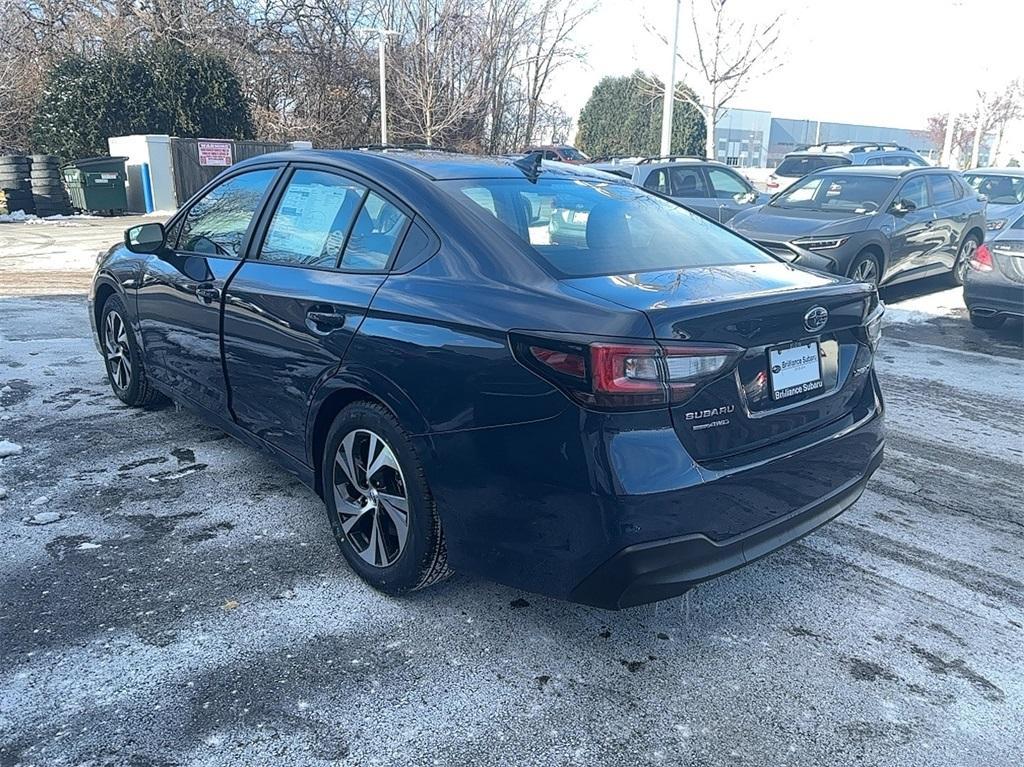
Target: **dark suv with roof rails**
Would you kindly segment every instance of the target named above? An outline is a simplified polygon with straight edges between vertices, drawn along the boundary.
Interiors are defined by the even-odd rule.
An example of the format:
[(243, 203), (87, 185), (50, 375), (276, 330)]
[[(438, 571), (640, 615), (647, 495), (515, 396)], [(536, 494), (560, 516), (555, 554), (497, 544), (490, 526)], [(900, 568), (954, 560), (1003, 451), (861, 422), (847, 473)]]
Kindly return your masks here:
[(929, 163), (917, 153), (908, 147), (894, 142), (868, 142), (835, 141), (814, 145), (788, 153), (784, 157), (782, 161), (771, 173), (764, 182), (764, 191), (773, 194), (783, 191), (796, 181), (809, 173), (827, 168), (854, 165), (912, 167), (928, 167)]
[(729, 223), (735, 230), (792, 263), (878, 285), (882, 285), (949, 272), (958, 284), (962, 283), (970, 259), (985, 237), (985, 202), (958, 172), (943, 168), (876, 166), (847, 167), (816, 171), (773, 197), (768, 204), (738, 215)]
[(543, 161), (539, 153), (515, 160), (420, 151), (298, 151), (261, 155), (228, 168), (163, 224), (136, 225), (97, 264), (88, 311), (113, 391), (125, 404), (142, 407), (169, 396), (242, 441), (270, 454), (320, 495), (341, 552), (365, 582), (395, 595), (435, 583), (454, 569), (575, 601), (615, 608), (666, 598), (770, 553), (833, 519), (857, 499), (883, 456), (883, 404), (873, 365), (883, 309), (870, 286), (795, 268), (708, 219), (614, 176)]

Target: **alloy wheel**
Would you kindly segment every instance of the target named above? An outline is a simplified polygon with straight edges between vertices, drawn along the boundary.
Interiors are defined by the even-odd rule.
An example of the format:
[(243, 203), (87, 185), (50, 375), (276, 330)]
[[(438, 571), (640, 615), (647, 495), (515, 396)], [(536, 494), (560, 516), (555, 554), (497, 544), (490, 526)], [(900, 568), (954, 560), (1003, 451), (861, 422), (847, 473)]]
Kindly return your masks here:
[(132, 380), (132, 373), (131, 352), (126, 327), (123, 319), (117, 311), (110, 311), (106, 316), (104, 330), (104, 351), (106, 358), (109, 375), (116, 388), (123, 391), (130, 387)]
[(333, 492), (341, 527), (353, 549), (364, 561), (375, 567), (384, 568), (394, 563), (404, 551), (408, 537), (409, 515), (409, 503), (404, 478), (395, 453), (385, 440), (373, 431), (355, 428), (342, 439), (335, 457), (333, 475)]
[(859, 263), (851, 276), (854, 280), (873, 284), (877, 285), (878, 271), (874, 261), (868, 258)]
[(955, 266), (955, 278), (959, 283), (963, 283), (970, 263), (978, 247), (978, 243), (973, 239), (967, 239), (964, 242), (958, 259)]

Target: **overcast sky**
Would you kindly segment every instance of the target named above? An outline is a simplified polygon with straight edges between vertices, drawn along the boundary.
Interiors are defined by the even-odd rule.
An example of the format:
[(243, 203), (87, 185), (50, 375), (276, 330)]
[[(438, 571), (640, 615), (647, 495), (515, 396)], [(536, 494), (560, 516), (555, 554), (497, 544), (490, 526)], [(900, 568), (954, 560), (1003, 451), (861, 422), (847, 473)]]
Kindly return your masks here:
[[(765, 19), (782, 9), (786, 15), (780, 49), (784, 64), (779, 70), (755, 81), (733, 101), (733, 106), (771, 111), (775, 117), (824, 120), (917, 129), (924, 128), (927, 116), (954, 108), (970, 111), (977, 87), (995, 88), (1024, 73), (1024, 0), (774, 0), (729, 0), (730, 15), (748, 20)], [(551, 93), (575, 118), (601, 76), (628, 74), (638, 67), (665, 77), (668, 66), (667, 47), (645, 30), (645, 21), (669, 34), (675, 0), (603, 0), (594, 14), (582, 24), (577, 40), (589, 52), (584, 63), (568, 65), (557, 74)], [(707, 0), (683, 0), (679, 48), (685, 53), (694, 49), (689, 9), (693, 1), (704, 5)], [(678, 71), (692, 87), (699, 85), (692, 74), (681, 67)]]

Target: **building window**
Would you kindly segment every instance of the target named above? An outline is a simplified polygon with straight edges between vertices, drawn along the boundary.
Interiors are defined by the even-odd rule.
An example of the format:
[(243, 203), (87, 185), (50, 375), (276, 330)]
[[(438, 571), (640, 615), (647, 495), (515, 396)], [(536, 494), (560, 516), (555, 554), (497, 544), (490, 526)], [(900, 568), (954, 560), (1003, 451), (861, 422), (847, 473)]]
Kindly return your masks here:
[(735, 156), (726, 156), (726, 164), (730, 166), (738, 167), (740, 165), (740, 161), (739, 157)]

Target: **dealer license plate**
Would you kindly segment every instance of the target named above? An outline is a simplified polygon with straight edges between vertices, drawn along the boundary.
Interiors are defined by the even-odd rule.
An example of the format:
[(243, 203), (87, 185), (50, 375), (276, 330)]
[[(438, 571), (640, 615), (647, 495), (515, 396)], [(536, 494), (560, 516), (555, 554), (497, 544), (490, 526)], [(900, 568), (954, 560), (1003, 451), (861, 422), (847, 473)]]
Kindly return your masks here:
[(822, 388), (819, 345), (817, 340), (803, 345), (769, 349), (768, 356), (772, 395), (775, 400), (782, 400)]

